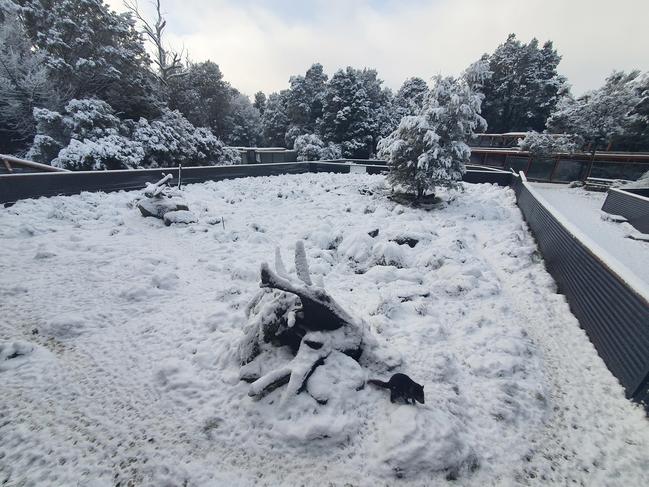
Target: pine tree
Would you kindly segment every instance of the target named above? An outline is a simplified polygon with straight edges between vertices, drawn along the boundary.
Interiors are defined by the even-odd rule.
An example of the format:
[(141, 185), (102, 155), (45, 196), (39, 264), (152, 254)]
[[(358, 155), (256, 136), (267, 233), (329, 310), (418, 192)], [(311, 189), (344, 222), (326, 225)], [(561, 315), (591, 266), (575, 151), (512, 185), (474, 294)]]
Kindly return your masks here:
[(218, 65), (210, 60), (203, 62), (190, 64), (185, 75), (181, 77), (177, 77), (169, 80), (169, 105), (171, 109), (178, 110), (193, 124), (197, 126), (210, 128), (213, 133), (222, 139), (227, 135), (228, 127), (227, 117), (230, 111), (230, 106), (232, 95), (232, 89), (228, 83), (223, 80), (223, 75)]
[(412, 77), (405, 81), (395, 95), (393, 103), (393, 125), (398, 125), (401, 119), (406, 116), (412, 116), (416, 115), (420, 112), (424, 105), (425, 100), (429, 92), (428, 84), (422, 78)]
[(368, 158), (373, 151), (380, 132), (378, 114), (374, 108), (378, 108), (370, 96), (372, 89), (372, 74), (349, 67), (344, 70), (340, 70), (333, 75), (327, 86), (324, 98), (323, 115), (318, 130), (323, 140), (340, 145), (343, 157), (358, 158)]
[(633, 112), (640, 105), (642, 98), (637, 89), (638, 70), (630, 73), (614, 72), (606, 79), (604, 86), (596, 90), (591, 91), (576, 99), (570, 96), (565, 96), (557, 106), (548, 121), (548, 127), (553, 132), (575, 134), (581, 137), (586, 147), (593, 152), (598, 149), (610, 149), (618, 138), (622, 138), (630, 133), (632, 125), (637, 119)]
[(44, 107), (57, 110), (62, 104), (63, 96), (52, 82), (49, 69), (45, 65), (47, 54), (40, 50), (34, 50), (19, 18), (17, 6), (7, 3), (0, 19), (0, 152), (13, 153), (25, 150), (35, 134), (36, 126), (32, 110), (37, 107)]
[(273, 93), (269, 95), (262, 118), (262, 124), (264, 143), (269, 146), (280, 147), (285, 147), (285, 136), (289, 126), (289, 120), (286, 111), (286, 99), (288, 90), (284, 90), (279, 93)]
[(397, 130), (379, 143), (379, 156), (388, 160), (391, 168), (388, 178), (393, 185), (402, 186), (416, 194), (417, 198), (421, 198), (428, 191), (432, 191), (439, 186), (454, 186), (461, 180), (470, 157), (471, 152), (468, 144), (476, 132), (486, 128), (486, 121), (480, 116), (482, 96), (473, 89), (467, 76), (458, 79), (437, 76), (420, 115), (403, 117)]
[(561, 59), (551, 42), (547, 42), (540, 48), (537, 40), (533, 39), (527, 44), (521, 43), (514, 34), (510, 34), (505, 43), (501, 44), (492, 55), (484, 55), (482, 60), (488, 62), (492, 76), (484, 83), (483, 92), (485, 96), (483, 107), (483, 114), (492, 132), (497, 133), (512, 131), (543, 130), (548, 117), (567, 88), (565, 78), (557, 73), (557, 67)]
[(253, 106), (248, 97), (240, 93), (236, 90), (232, 90), (231, 99), (229, 105), (229, 112), (225, 123), (227, 123), (224, 140), (229, 145), (234, 146), (255, 147), (261, 144), (263, 132), (261, 117), (258, 110)]
[(267, 102), (266, 95), (262, 92), (260, 91), (256, 93), (255, 92), (253, 106), (259, 111), (260, 115), (263, 115), (264, 111), (265, 111), (266, 103)]
[(321, 64), (316, 63), (309, 68), (304, 76), (292, 76), (290, 79), (290, 87), (286, 96), (286, 113), (289, 119), (291, 127), (295, 128), (293, 132), (295, 136), (291, 137), (293, 140), (298, 134), (312, 133), (315, 131), (316, 125), (322, 114), (323, 96), (328, 77), (325, 73)]
[(34, 47), (47, 53), (46, 62), (52, 77), (60, 89), (69, 92), (70, 98), (97, 98), (108, 102), (114, 109), (128, 117), (150, 116), (158, 114), (162, 106), (157, 94), (155, 77), (149, 69), (150, 61), (139, 33), (130, 14), (115, 14), (100, 0), (16, 0), (21, 7), (21, 20)]

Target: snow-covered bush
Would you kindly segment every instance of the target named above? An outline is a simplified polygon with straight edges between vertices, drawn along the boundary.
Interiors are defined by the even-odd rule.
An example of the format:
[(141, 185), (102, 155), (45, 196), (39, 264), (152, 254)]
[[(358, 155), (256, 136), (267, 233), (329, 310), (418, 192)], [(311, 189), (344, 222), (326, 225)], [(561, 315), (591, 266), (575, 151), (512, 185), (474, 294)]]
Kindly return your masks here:
[(182, 165), (240, 164), (240, 156), (236, 151), (229, 149), (208, 129), (195, 127), (177, 111), (163, 110), (160, 117), (151, 121), (142, 118), (138, 121), (120, 119), (106, 102), (96, 99), (70, 100), (63, 113), (42, 109), (34, 109), (34, 116), (37, 122), (37, 135), (27, 156), (33, 160), (67, 169), (80, 170), (131, 169), (141, 167), (162, 167)]
[(340, 147), (333, 143), (325, 144), (316, 134), (306, 134), (298, 136), (295, 140), (294, 148), (297, 152), (297, 161), (331, 160), (341, 158), (341, 152)]
[(649, 171), (647, 171), (637, 180), (629, 183), (624, 186), (626, 188), (649, 188)]
[(115, 134), (111, 134), (104, 137), (94, 139), (71, 139), (70, 144), (60, 151), (57, 158), (52, 161), (53, 166), (74, 170), (97, 170), (130, 169), (140, 167), (144, 156), (144, 151), (139, 144), (123, 136)]
[(404, 117), (395, 131), (379, 143), (379, 158), (388, 160), (391, 170), (388, 177), (391, 184), (403, 187), (421, 197), (428, 191), (433, 191), (436, 186), (452, 186), (461, 180), (471, 153), (468, 143), (477, 130), (486, 128), (486, 123), (480, 115), (482, 95), (474, 91), (470, 83), (465, 77), (459, 79), (437, 76), (420, 116)]
[(518, 145), (521, 150), (528, 151), (533, 158), (543, 159), (548, 158), (557, 153), (573, 153), (578, 149), (573, 137), (561, 134), (539, 133), (531, 130), (524, 138), (518, 140)]
[(240, 163), (240, 156), (235, 150), (227, 148), (208, 128), (196, 128), (177, 111), (165, 110), (160, 118), (150, 122), (145, 119), (139, 119), (133, 131), (133, 138), (144, 150), (145, 166), (150, 167), (160, 167), (181, 165), (205, 165), (216, 164), (230, 165)]

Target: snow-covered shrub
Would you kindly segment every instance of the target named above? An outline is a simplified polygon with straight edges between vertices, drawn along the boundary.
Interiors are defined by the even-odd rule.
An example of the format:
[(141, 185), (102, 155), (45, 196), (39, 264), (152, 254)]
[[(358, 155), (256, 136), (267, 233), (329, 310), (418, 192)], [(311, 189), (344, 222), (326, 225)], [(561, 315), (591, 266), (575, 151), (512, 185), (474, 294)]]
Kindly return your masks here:
[(289, 148), (294, 146), (296, 141), (299, 136), (304, 135), (300, 127), (295, 126), (291, 126), (286, 132), (284, 139), (285, 146)]
[(574, 138), (567, 135), (559, 134), (540, 133), (533, 131), (529, 131), (524, 138), (518, 140), (518, 145), (521, 150), (528, 151), (533, 158), (543, 159), (548, 158), (557, 153), (574, 153), (577, 149), (577, 145), (574, 140)]
[(196, 128), (177, 111), (163, 110), (160, 117), (151, 121), (142, 118), (138, 121), (120, 119), (106, 102), (96, 99), (70, 100), (63, 113), (42, 109), (35, 109), (34, 114), (37, 124), (37, 134), (27, 157), (37, 161), (67, 169), (80, 170), (128, 169), (142, 167), (162, 167), (182, 165), (240, 164), (240, 156), (234, 149), (228, 149), (208, 128)]
[(629, 183), (624, 186), (626, 188), (649, 188), (649, 171), (647, 171), (637, 180)]
[(480, 115), (482, 96), (472, 88), (472, 84), (465, 77), (458, 79), (438, 76), (435, 81), (421, 114), (403, 118), (397, 129), (379, 143), (379, 158), (388, 160), (391, 170), (388, 177), (391, 184), (403, 187), (421, 197), (428, 191), (433, 191), (436, 186), (452, 186), (461, 180), (471, 153), (468, 143), (477, 130), (486, 128), (486, 123)]
[(53, 166), (74, 170), (97, 170), (130, 169), (140, 167), (144, 156), (144, 151), (139, 144), (123, 136), (115, 134), (111, 134), (94, 140), (90, 139), (78, 140), (73, 138), (69, 144), (60, 151), (57, 158), (52, 161)]
[(294, 148), (297, 152), (297, 161), (309, 161), (326, 160), (339, 159), (341, 156), (341, 152), (340, 147), (333, 143), (325, 144), (316, 134), (306, 134), (298, 136), (295, 140)]
[(240, 163), (240, 156), (235, 150), (227, 148), (208, 128), (196, 128), (177, 111), (165, 110), (160, 118), (150, 122), (145, 119), (139, 119), (133, 131), (133, 139), (140, 144), (144, 151), (145, 165), (149, 167), (159, 167), (183, 165), (216, 165), (220, 164), (229, 165)]

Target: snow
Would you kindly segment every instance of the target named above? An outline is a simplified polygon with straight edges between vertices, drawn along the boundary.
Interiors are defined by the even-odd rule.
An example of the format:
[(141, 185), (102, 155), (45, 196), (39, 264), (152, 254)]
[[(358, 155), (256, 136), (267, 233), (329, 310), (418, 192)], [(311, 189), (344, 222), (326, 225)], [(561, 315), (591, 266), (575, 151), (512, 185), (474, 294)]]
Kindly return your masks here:
[(563, 185), (548, 183), (531, 183), (532, 188), (536, 191), (557, 211), (566, 218), (569, 223), (573, 225), (595, 243), (594, 249), (597, 255), (610, 265), (619, 274), (623, 276), (632, 276), (631, 282), (640, 281), (635, 287), (649, 296), (649, 246), (647, 242), (627, 237), (639, 233), (626, 223), (616, 223), (606, 214), (601, 211), (607, 193), (587, 191), (582, 188), (570, 188)]
[[(464, 185), (464, 191), (444, 190), (438, 195), (448, 202), (430, 212), (404, 207), (388, 200), (384, 176), (356, 174), (305, 174), (186, 185), (183, 196), (199, 221), (166, 227), (160, 219), (142, 217), (132, 203), (141, 192), (97, 193), (24, 201), (0, 210), (0, 384), (0, 480), (11, 485), (360, 485), (432, 485), (457, 477), (460, 485), (645, 485), (649, 479), (649, 427), (642, 409), (626, 400), (621, 386), (606, 369), (547, 273), (510, 190), (490, 185)], [(359, 386), (369, 378), (386, 380), (392, 372), (373, 378), (346, 356), (333, 354), (311, 377), (306, 386), (320, 401), (305, 393), (281, 401), (286, 385), (257, 400), (247, 396), (251, 385), (240, 380), (239, 344), (243, 336), (247, 306), (259, 292), (260, 263), (274, 260), (277, 245), (284, 256), (294, 255), (297, 240), (303, 240), (311, 274), (346, 311), (365, 322), (374, 336), (386, 344), (384, 360), (425, 386), (426, 402), (415, 406), (391, 404), (385, 389)], [(414, 247), (393, 242), (400, 234), (421, 237)], [(289, 258), (285, 273), (297, 272)], [(281, 364), (254, 364), (271, 370)]]

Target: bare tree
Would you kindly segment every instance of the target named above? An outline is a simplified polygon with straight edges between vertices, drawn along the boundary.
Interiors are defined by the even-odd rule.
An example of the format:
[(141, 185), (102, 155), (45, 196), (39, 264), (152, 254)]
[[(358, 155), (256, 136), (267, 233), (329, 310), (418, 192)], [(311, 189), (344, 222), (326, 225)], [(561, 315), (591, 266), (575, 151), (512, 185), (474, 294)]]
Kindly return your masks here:
[(161, 11), (161, 0), (156, 0), (153, 2), (155, 6), (156, 12), (155, 22), (153, 24), (144, 17), (139, 8), (138, 0), (124, 0), (125, 7), (132, 12), (136, 19), (141, 23), (144, 34), (153, 45), (155, 50), (154, 55), (154, 62), (157, 67), (159, 79), (165, 84), (172, 78), (184, 75), (183, 62), (183, 57), (186, 53), (184, 48), (179, 52), (175, 51), (169, 45), (165, 46), (164, 37), (164, 33), (167, 23)]

